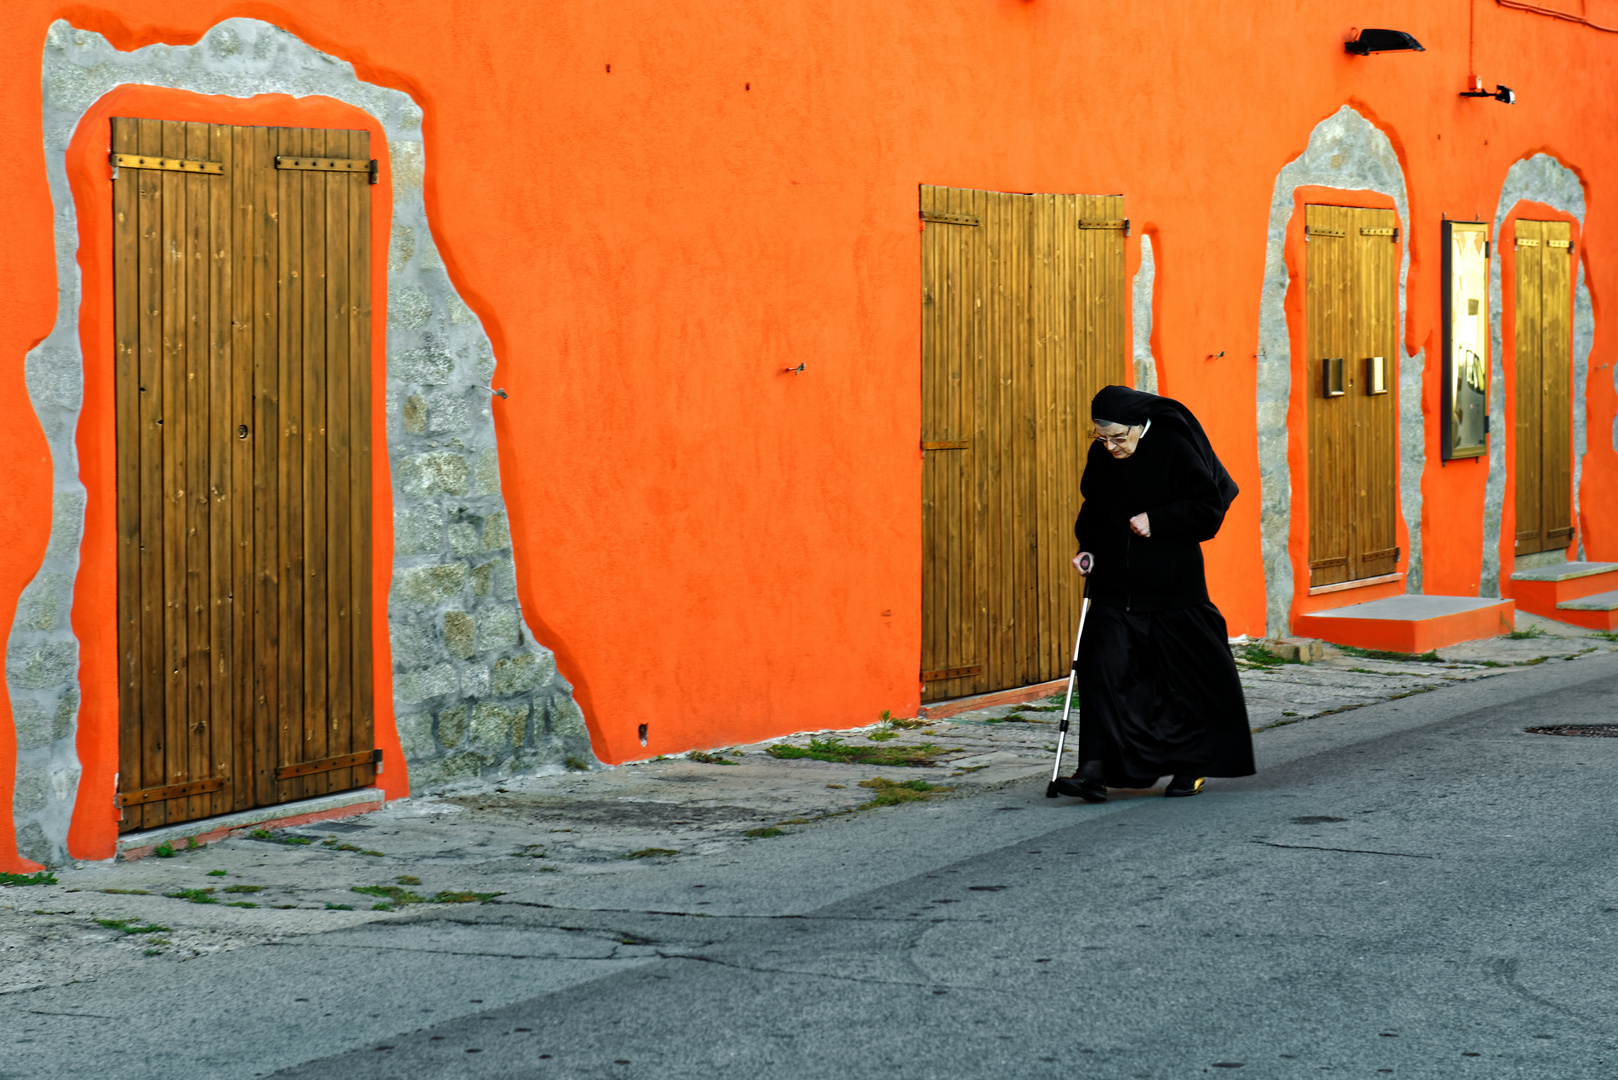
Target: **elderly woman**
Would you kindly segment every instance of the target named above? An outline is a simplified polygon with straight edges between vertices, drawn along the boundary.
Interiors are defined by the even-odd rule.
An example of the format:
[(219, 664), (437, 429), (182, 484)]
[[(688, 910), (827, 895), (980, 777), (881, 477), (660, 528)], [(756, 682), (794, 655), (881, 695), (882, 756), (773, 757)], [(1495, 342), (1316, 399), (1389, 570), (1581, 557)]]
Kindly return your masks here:
[(1108, 788), (1148, 788), (1164, 775), (1173, 776), (1163, 794), (1176, 798), (1200, 793), (1206, 777), (1250, 776), (1255, 770), (1245, 702), (1230, 649), (1225, 620), (1208, 598), (1200, 543), (1214, 537), (1238, 491), (1191, 412), (1175, 400), (1109, 385), (1092, 399), (1095, 432), (1081, 485), (1084, 501), (1074, 529), (1082, 553), (1093, 556), (1086, 582), (1091, 604), (1080, 649), (1076, 684), (1081, 702), (1079, 768), (1072, 778), (1057, 780), (1056, 791), (1092, 802), (1105, 802)]

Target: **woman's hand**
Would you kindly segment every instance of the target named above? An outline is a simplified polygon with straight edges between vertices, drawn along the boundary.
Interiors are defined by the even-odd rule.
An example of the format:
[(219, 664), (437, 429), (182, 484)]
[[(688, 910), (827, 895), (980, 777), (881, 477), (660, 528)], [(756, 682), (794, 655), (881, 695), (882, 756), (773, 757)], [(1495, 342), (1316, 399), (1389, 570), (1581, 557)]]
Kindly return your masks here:
[(1074, 568), (1081, 576), (1086, 577), (1093, 568), (1094, 558), (1090, 553), (1081, 551), (1070, 561)]
[(1145, 537), (1150, 537), (1151, 533), (1149, 521), (1147, 513), (1143, 512), (1134, 516), (1129, 519), (1129, 525), (1132, 531), (1136, 534)]

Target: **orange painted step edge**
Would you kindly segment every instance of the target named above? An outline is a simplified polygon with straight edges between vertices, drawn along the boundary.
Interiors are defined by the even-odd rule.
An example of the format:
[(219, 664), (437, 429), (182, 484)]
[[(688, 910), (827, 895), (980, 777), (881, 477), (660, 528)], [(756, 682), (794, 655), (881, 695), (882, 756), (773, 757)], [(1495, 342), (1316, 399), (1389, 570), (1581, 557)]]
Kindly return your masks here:
[(1577, 599), (1618, 588), (1618, 569), (1613, 571), (1560, 581), (1541, 581), (1521, 580), (1511, 582), (1513, 597), (1523, 609), (1552, 618), (1558, 618), (1554, 613), (1559, 602)]
[[(379, 810), (386, 804), (382, 799), (350, 804), (319, 811), (260, 821), (242, 825), (217, 827), (207, 832), (200, 832), (192, 838), (199, 847), (256, 829), (283, 829), (318, 822), (336, 820)], [(121, 851), (117, 856), (119, 861), (131, 861), (151, 856), (158, 844)]]
[(1064, 679), (950, 700), (920, 707), (917, 718), (936, 720), (966, 712), (1007, 704), (1020, 704), (1065, 691), (1068, 679)]
[(1417, 654), (1466, 641), (1495, 637), (1510, 632), (1514, 627), (1514, 602), (1505, 599), (1500, 604), (1421, 620), (1370, 619), (1333, 617), (1322, 615), (1301, 615), (1294, 620), (1294, 633), (1300, 636), (1316, 637), (1333, 644)]

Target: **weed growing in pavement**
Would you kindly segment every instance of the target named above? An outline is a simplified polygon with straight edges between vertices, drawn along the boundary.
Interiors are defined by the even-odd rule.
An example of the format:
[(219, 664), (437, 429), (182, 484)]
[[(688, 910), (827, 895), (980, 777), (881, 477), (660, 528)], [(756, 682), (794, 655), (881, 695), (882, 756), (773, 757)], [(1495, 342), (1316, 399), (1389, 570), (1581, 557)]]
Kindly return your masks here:
[(130, 895), (139, 895), (144, 896), (151, 895), (147, 890), (131, 889), (108, 888), (99, 891), (107, 894)]
[(786, 834), (783, 830), (772, 827), (766, 827), (762, 828), (757, 828), (744, 831), (743, 836), (751, 838), (768, 838), (780, 836)]
[(396, 877), (395, 881), (401, 885), (417, 885), (421, 884), (420, 878), (412, 875), (401, 875)]
[(954, 790), (952, 788), (933, 785), (921, 780), (897, 782), (881, 777), (876, 777), (869, 780), (861, 781), (859, 786), (874, 790), (878, 793), (872, 799), (855, 809), (867, 809), (895, 805), (906, 802), (925, 801), (935, 795)]
[(325, 910), (338, 910), (351, 911), (355, 909), (350, 905), (333, 903), (328, 901), (325, 904)]
[(717, 765), (733, 765), (737, 763), (725, 759), (720, 752), (692, 751), (685, 755), (688, 760), (701, 763)]
[(932, 722), (922, 717), (902, 718), (893, 718), (889, 710), (884, 709), (879, 717), (880, 721), (892, 727), (909, 730), (923, 728)]
[(175, 850), (170, 842), (165, 841), (156, 846), (153, 853), (158, 857), (163, 858), (171, 858), (175, 856)]
[(936, 764), (935, 757), (944, 750), (937, 745), (924, 743), (910, 746), (848, 746), (835, 737), (823, 740), (811, 739), (808, 747), (799, 747), (784, 743), (771, 746), (767, 751), (770, 756), (780, 759), (811, 759), (831, 762), (873, 765), (879, 767), (930, 767)]
[(238, 908), (257, 908), (259, 904), (252, 902), (244, 901), (228, 902), (226, 906)]
[(350, 891), (361, 894), (384, 898), (389, 904), (400, 905), (423, 903), (427, 902), (424, 898), (399, 886), (354, 886)]
[(262, 890), (262, 886), (239, 884), (225, 887), (224, 892), (235, 894), (247, 894), (256, 893)]
[(442, 891), (435, 895), (432, 901), (438, 903), (489, 903), (504, 892)]
[(215, 890), (211, 887), (200, 889), (185, 889), (163, 894), (169, 898), (185, 899), (190, 902), (200, 904), (209, 904), (218, 903), (217, 899), (212, 895)]
[(0, 872), (0, 886), (19, 886), (56, 884), (57, 880), (52, 872), (39, 872), (32, 875)]
[(1614, 642), (1618, 642), (1618, 631), (1596, 631), (1588, 635), (1589, 637), (1602, 639)]
[(1296, 664), (1300, 662), (1297, 658), (1283, 658), (1274, 655), (1260, 645), (1249, 643), (1240, 646), (1240, 654), (1238, 658), (1256, 667), (1267, 669), (1275, 668), (1287, 664)]
[(1534, 625), (1520, 630), (1514, 630), (1504, 635), (1507, 639), (1516, 640), (1534, 639), (1546, 636), (1546, 630), (1541, 626)]
[(297, 846), (309, 845), (314, 843), (314, 839), (310, 837), (290, 836), (278, 835), (266, 829), (260, 828), (251, 831), (248, 836), (252, 839)]
[(620, 858), (627, 859), (636, 859), (673, 856), (677, 855), (678, 851), (671, 849), (655, 847), (648, 847), (624, 854)]
[(385, 854), (380, 851), (363, 849), (356, 845), (337, 842), (336, 838), (331, 838), (322, 841), (322, 845), (336, 851), (350, 851), (369, 856), (381, 857)]
[(984, 763), (979, 765), (958, 767), (951, 775), (954, 776), (961, 776), (990, 767)]
[(1340, 645), (1336, 647), (1347, 655), (1368, 659), (1392, 661), (1436, 663), (1442, 662), (1435, 649), (1421, 654), (1414, 654), (1394, 651), (1366, 649), (1350, 646)]
[(143, 955), (149, 957), (163, 955), (163, 950), (155, 948), (151, 948), (144, 950)]
[(171, 932), (171, 928), (153, 924), (137, 925), (140, 920), (128, 919), (98, 919), (93, 920), (98, 924), (107, 929), (119, 932), (125, 936), (167, 932)]
[(222, 869), (208, 870), (208, 876), (221, 877), (228, 876), (228, 872)]
[(879, 742), (891, 740), (899, 737), (899, 733), (894, 731), (877, 731), (867, 736), (867, 740)]
[(578, 756), (570, 756), (565, 759), (564, 765), (567, 769), (573, 771), (590, 771), (590, 764)]

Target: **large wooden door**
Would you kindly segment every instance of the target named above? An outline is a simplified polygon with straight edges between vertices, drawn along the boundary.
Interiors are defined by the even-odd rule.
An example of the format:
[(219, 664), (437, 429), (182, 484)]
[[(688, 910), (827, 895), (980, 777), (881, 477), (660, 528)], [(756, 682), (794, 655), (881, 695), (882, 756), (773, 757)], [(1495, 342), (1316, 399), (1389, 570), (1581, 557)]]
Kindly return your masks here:
[(1101, 386), (1126, 379), (1124, 239), (1124, 201), (1118, 196), (1025, 195), (923, 186), (921, 192), (923, 279), (923, 700), (934, 700), (1035, 683), (1066, 674), (1082, 591), (1069, 562), (1076, 549), (1072, 533), (1089, 435), (1088, 401)]
[(1305, 301), (1309, 411), (1309, 562), (1311, 587), (1375, 578), (1396, 572), (1400, 558), (1396, 532), (1398, 467), (1397, 368), (1399, 233), (1394, 211), (1309, 204), (1306, 208), (1307, 251)]
[(369, 157), (367, 132), (238, 127), (131, 119), (112, 120), (114, 251), (121, 829), (148, 828), (365, 785), (374, 779), (370, 647)]
[(1516, 519), (1515, 552), (1519, 555), (1567, 548), (1572, 541), (1571, 378), (1572, 251), (1571, 226), (1565, 221), (1517, 221), (1515, 225), (1515, 463)]

